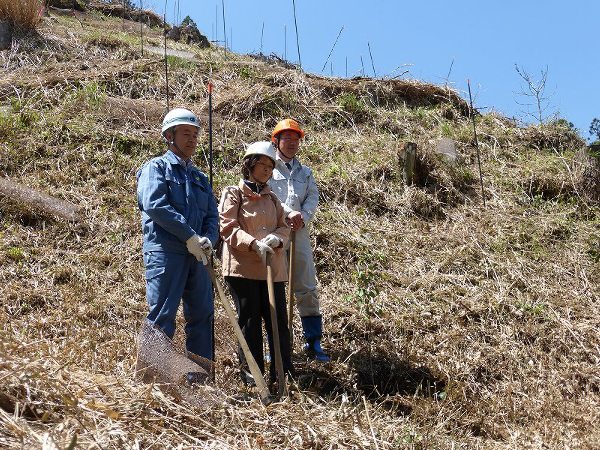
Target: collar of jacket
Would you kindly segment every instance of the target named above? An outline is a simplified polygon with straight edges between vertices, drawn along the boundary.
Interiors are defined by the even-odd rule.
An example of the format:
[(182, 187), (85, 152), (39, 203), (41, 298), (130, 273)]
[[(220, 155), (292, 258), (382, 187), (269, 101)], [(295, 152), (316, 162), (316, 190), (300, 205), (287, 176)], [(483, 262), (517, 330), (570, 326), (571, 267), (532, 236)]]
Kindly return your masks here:
[(271, 189), (269, 185), (265, 184), (259, 194), (254, 193), (245, 183), (243, 179), (241, 179), (238, 186), (241, 191), (243, 196), (247, 197), (251, 200), (257, 200), (261, 198), (261, 196), (268, 195), (271, 193)]
[(189, 167), (193, 166), (193, 162), (190, 158), (187, 162), (180, 157), (176, 155), (173, 151), (169, 149), (164, 155), (167, 160), (172, 164), (177, 164), (181, 165), (185, 170)]
[[(288, 168), (285, 166), (286, 162), (280, 157), (279, 153), (276, 153), (276, 165), (282, 166)], [(291, 165), (293, 171), (295, 164), (297, 164), (299, 168), (303, 167), (299, 160), (295, 157), (293, 159), (289, 161), (290, 166)]]

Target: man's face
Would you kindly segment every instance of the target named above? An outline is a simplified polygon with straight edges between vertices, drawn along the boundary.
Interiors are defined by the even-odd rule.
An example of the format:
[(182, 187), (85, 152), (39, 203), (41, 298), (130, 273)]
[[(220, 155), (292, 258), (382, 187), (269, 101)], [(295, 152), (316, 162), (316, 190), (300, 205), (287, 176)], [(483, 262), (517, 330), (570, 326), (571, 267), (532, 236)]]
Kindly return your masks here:
[(286, 130), (279, 134), (279, 151), (280, 155), (290, 159), (294, 158), (299, 149), (300, 137), (299, 133), (291, 130)]
[[(171, 150), (178, 156), (186, 160), (192, 157), (196, 150), (199, 132), (197, 127), (190, 125), (178, 125), (174, 134), (174, 139), (176, 146), (171, 145)], [(173, 138), (173, 132), (170, 130), (166, 132), (166, 137), (170, 142)]]

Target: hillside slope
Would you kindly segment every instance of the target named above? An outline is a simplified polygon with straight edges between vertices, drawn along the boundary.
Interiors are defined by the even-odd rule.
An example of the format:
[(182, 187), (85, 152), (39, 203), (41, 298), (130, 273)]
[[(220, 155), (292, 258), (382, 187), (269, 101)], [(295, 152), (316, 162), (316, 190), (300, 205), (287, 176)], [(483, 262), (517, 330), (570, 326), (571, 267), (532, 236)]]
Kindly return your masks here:
[[(135, 379), (135, 341), (146, 310), (138, 210), (135, 199), (135, 171), (146, 160), (164, 150), (157, 130), (165, 110), (166, 89), (163, 62), (157, 54), (140, 54), (138, 26), (91, 12), (79, 18), (52, 16), (43, 23), (38, 35), (23, 37), (13, 49), (0, 52), (0, 175), (79, 206), (82, 220), (75, 223), (0, 194), (0, 445), (7, 448), (38, 448), (46, 441), (66, 449), (75, 437), (80, 448), (598, 448), (600, 444), (600, 338), (599, 334), (600, 210), (579, 197), (574, 154), (584, 143), (563, 123), (525, 129), (494, 113), (477, 116), (487, 205), (483, 208), (467, 105), (453, 90), (414, 81), (322, 78), (255, 58), (171, 43), (172, 49), (194, 53), (195, 60), (169, 56), (170, 104), (191, 107), (206, 124), (208, 77), (215, 83), (215, 193), (236, 180), (244, 143), (265, 139), (278, 118), (295, 116), (308, 131), (300, 155), (315, 171), (321, 190), (321, 204), (313, 232), (327, 331), (325, 343), (334, 361), (324, 366), (304, 361), (296, 338), (296, 361), (302, 378), (290, 398), (264, 408), (251, 392), (247, 401), (234, 400), (247, 389), (237, 380), (234, 336), (218, 308), (216, 383), (191, 401)], [(416, 186), (404, 187), (398, 151), (405, 141), (417, 142), (422, 176)], [(449, 161), (433, 151), (441, 138), (454, 139), (459, 158)], [(161, 46), (161, 30), (147, 28), (145, 45)], [(206, 168), (208, 135), (202, 134), (197, 164)]]

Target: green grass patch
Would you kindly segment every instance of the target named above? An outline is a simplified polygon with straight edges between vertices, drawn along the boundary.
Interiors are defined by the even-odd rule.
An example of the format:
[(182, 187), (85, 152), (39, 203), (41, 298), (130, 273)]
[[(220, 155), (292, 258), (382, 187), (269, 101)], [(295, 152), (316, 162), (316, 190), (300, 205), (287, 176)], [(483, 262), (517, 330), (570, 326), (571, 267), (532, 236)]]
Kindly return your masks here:
[(19, 247), (9, 247), (6, 252), (6, 256), (11, 260), (16, 262), (23, 261), (25, 258), (25, 254), (23, 249)]
[(187, 69), (195, 69), (198, 65), (194, 62), (181, 57), (173, 55), (167, 55), (167, 61), (168, 65), (171, 70), (182, 69), (186, 70)]

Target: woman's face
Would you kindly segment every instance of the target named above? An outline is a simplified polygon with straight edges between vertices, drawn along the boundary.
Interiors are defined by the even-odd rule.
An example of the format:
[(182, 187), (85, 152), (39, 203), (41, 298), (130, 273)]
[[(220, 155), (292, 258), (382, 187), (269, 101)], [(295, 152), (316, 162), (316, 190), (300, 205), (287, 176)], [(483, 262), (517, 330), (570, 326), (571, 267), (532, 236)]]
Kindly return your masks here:
[(261, 155), (252, 170), (250, 174), (251, 181), (257, 182), (261, 184), (264, 184), (271, 178), (274, 167), (273, 161), (267, 156)]

